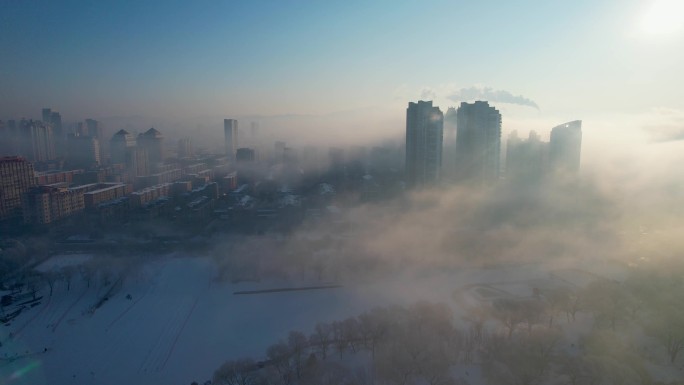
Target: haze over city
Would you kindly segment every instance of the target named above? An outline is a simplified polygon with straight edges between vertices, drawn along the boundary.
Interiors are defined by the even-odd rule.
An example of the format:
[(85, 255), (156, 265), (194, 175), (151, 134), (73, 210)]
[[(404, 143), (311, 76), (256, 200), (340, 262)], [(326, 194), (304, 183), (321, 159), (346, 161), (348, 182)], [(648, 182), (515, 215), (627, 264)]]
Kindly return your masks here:
[(684, 384), (684, 171), (684, 3), (674, 0), (577, 1), (573, 2), (355, 1), (338, 2), (292, 1), (156, 2), (0, 1), (0, 370), (0, 383), (24, 384), (359, 385), (447, 385)]
[[(647, 1), (519, 2), (494, 6), (470, 2), (391, 2), (322, 4), (301, 2), (226, 2), (203, 5), (161, 2), (142, 4), (135, 2), (5, 2), (2, 6), (3, 69), (0, 73), (0, 119), (33, 117), (40, 108), (52, 104), (66, 119), (126, 117), (146, 117), (155, 125), (210, 123), (223, 116), (336, 115), (326, 125), (333, 125), (350, 111), (349, 121), (386, 133), (393, 131), (406, 100), (431, 99), (442, 108), (475, 99), (506, 103), (507, 126), (540, 128), (581, 115), (585, 120), (633, 122), (628, 128), (637, 130), (645, 118), (656, 127), (671, 124), (672, 114), (681, 119), (684, 98), (680, 74), (684, 53), (675, 48), (681, 44), (681, 6), (675, 1)], [(348, 128), (349, 136), (362, 134)]]

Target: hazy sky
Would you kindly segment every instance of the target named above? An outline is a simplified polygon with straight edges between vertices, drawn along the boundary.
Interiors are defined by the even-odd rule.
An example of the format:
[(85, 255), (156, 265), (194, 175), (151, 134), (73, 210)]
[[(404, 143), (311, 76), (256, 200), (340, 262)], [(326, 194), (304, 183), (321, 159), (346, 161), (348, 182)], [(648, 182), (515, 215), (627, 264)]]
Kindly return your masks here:
[(684, 111), (684, 49), (683, 6), (676, 1), (432, 1), (204, 1), (4, 1), (0, 2), (0, 118), (39, 117), (41, 107), (50, 106), (68, 119), (139, 115), (173, 117), (296, 114), (324, 114), (340, 111), (398, 111), (400, 122), (408, 100), (433, 99), (443, 110), (458, 103), (448, 98), (462, 88), (478, 87), (525, 98), (540, 106), (513, 108), (508, 116), (523, 122), (543, 117), (552, 122), (612, 113), (647, 114), (656, 109)]

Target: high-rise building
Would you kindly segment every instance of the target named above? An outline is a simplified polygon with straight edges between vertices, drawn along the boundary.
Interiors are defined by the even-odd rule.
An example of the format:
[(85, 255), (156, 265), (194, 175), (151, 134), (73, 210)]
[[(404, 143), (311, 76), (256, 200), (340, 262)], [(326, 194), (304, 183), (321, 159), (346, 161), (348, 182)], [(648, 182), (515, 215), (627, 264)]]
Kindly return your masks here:
[(56, 158), (52, 132), (52, 128), (51, 124), (38, 121), (28, 120), (21, 120), (20, 125), (21, 138), (20, 141), (23, 149), (22, 154), (30, 160), (34, 162), (44, 162), (52, 160)]
[(53, 111), (50, 116), (50, 122), (53, 126), (53, 133), (56, 135), (62, 135), (63, 131), (62, 121), (61, 114), (57, 112)]
[(67, 137), (67, 163), (72, 168), (79, 168), (88, 169), (99, 166), (101, 162), (100, 144), (98, 138), (90, 136), (80, 136), (77, 134), (69, 134)]
[(13, 156), (15, 157), (6, 157), (0, 158), (0, 221), (16, 218), (21, 218), (22, 195), (35, 185), (35, 178), (33, 165), (24, 158)]
[(541, 141), (538, 134), (534, 131), (530, 131), (528, 139), (524, 140), (518, 137), (517, 131), (512, 131), (509, 135), (506, 148), (506, 157), (505, 174), (507, 180), (525, 182), (533, 182), (540, 181), (545, 174), (548, 167), (548, 142)]
[(135, 140), (131, 134), (125, 130), (121, 129), (118, 132), (114, 134), (110, 142), (111, 163), (116, 164), (126, 164), (127, 154), (130, 149), (136, 146)]
[(255, 159), (255, 150), (250, 148), (239, 148), (236, 152), (236, 161), (239, 162), (253, 162)]
[(85, 122), (86, 131), (88, 136), (100, 139), (103, 135), (102, 134), (102, 130), (101, 126), (97, 120), (91, 119), (86, 119)]
[(126, 164), (127, 168), (131, 174), (136, 177), (141, 176), (148, 176), (151, 172), (151, 167), (149, 163), (149, 156), (146, 148), (138, 146), (134, 146), (129, 149), (126, 155)]
[(182, 138), (178, 140), (178, 149), (177, 154), (178, 158), (183, 158), (190, 157), (193, 155), (193, 151), (191, 138), (187, 137), (188, 138)]
[(122, 129), (115, 134), (110, 141), (111, 161), (114, 164), (124, 164), (128, 172), (133, 176), (145, 176), (150, 174), (150, 168), (148, 162), (149, 158), (146, 147), (136, 145), (136, 142), (132, 135), (125, 130)]
[(490, 183), (498, 181), (500, 172), (501, 115), (497, 109), (491, 106), (485, 101), (477, 101), (471, 104), (463, 102), (457, 110), (456, 164), (455, 168), (457, 180), (477, 184)]
[(52, 113), (51, 108), (43, 108), (42, 111), (42, 122), (46, 123), (47, 124), (51, 123), (51, 115)]
[(441, 176), (443, 133), (443, 114), (438, 107), (433, 107), (432, 101), (420, 101), (416, 103), (410, 102), (407, 109), (406, 128), (406, 151), (405, 170), (408, 187), (428, 185), (439, 181)]
[(52, 126), (52, 131), (54, 142), (55, 152), (58, 157), (64, 156), (67, 151), (66, 140), (65, 133), (63, 129), (61, 114), (53, 110), (50, 115), (50, 123)]
[(581, 128), (581, 120), (577, 120), (559, 125), (555, 127), (551, 130), (549, 155), (551, 168), (554, 173), (578, 173), (580, 166), (580, 160), (582, 133)]
[(160, 132), (153, 128), (151, 128), (144, 133), (139, 135), (137, 141), (137, 147), (144, 148), (147, 153), (148, 159), (148, 166), (155, 171), (158, 167), (158, 164), (162, 162), (165, 158), (164, 154), (163, 141), (164, 138)]
[(105, 159), (108, 154), (105, 137), (106, 137), (102, 124), (98, 121), (93, 119), (85, 119), (85, 127), (82, 126), (83, 133), (79, 136), (89, 136), (98, 140), (99, 146), (99, 153), (101, 159)]
[(224, 119), (224, 123), (225, 147), (226, 154), (231, 160), (235, 160), (236, 152), (238, 145), (238, 121), (234, 119)]
[(443, 177), (449, 177), (450, 179), (454, 177), (454, 171), (456, 163), (456, 153), (457, 113), (455, 107), (449, 107), (444, 117), (443, 144), (443, 154), (442, 173)]

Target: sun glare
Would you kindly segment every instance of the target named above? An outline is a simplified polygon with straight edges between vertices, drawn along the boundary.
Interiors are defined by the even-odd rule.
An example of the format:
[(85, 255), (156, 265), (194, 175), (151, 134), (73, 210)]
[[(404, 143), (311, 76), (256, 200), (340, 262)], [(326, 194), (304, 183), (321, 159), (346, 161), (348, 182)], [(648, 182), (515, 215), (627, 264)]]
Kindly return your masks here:
[(661, 35), (673, 33), (681, 29), (684, 25), (684, 1), (680, 0), (655, 0), (644, 12), (641, 19), (641, 27), (642, 31), (650, 35)]

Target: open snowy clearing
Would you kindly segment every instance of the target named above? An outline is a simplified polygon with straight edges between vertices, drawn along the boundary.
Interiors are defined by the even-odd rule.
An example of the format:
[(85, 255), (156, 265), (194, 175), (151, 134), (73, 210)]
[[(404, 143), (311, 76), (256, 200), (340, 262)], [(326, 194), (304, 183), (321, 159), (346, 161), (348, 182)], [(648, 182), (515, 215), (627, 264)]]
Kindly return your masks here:
[[(255, 295), (234, 295), (235, 291), (260, 290), (322, 284), (318, 282), (270, 282), (233, 284), (215, 281), (216, 271), (211, 259), (167, 256), (153, 259), (138, 271), (126, 276), (120, 287), (95, 312), (90, 311), (110, 289), (86, 282), (79, 274), (73, 277), (68, 291), (65, 281), (57, 280), (51, 297), (46, 286), (42, 288), (40, 304), (23, 312), (0, 330), (0, 375), (14, 384), (188, 384), (209, 379), (216, 368), (227, 359), (246, 356), (261, 359), (266, 348), (294, 329), (309, 333), (318, 321), (330, 321), (356, 315), (375, 306), (406, 305), (421, 300), (450, 303), (454, 308), (456, 318), (465, 315), (454, 299), (454, 293), (465, 287), (469, 287), (468, 303), (486, 300), (488, 296), (503, 293), (515, 296), (528, 296), (535, 284), (547, 284), (558, 278), (536, 265), (524, 265), (515, 267), (410, 273), (374, 282), (346, 284), (342, 287), (321, 290), (272, 292)], [(57, 257), (46, 265), (50, 268), (76, 264), (87, 257)]]

